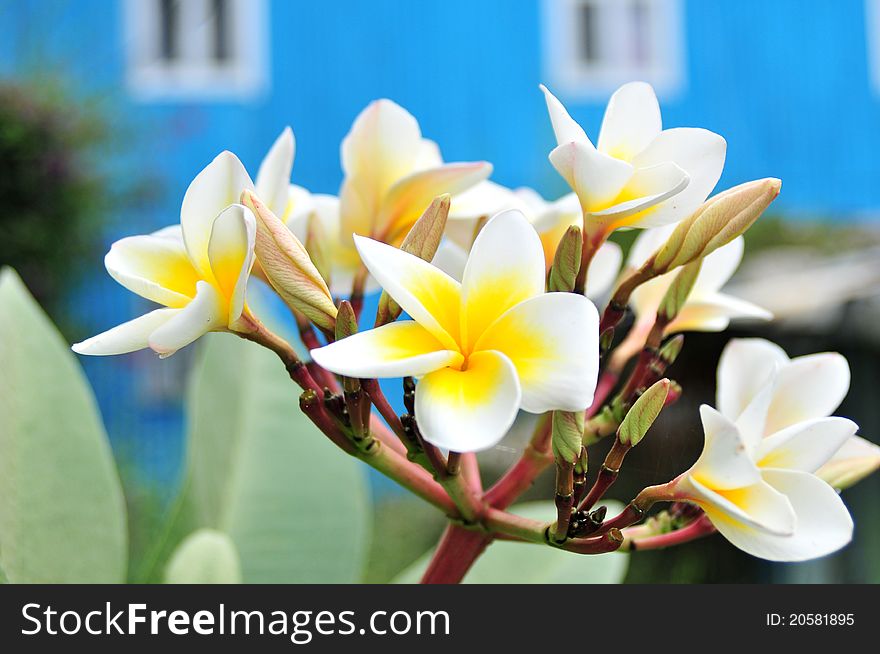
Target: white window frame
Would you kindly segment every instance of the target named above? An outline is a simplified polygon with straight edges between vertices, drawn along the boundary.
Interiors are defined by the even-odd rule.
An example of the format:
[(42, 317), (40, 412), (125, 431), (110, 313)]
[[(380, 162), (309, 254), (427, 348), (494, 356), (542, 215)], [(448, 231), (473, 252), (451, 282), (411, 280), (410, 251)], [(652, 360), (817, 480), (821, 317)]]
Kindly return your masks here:
[[(623, 48), (631, 47), (631, 26), (620, 19), (633, 0), (543, 0), (542, 7), (543, 27), (544, 77), (551, 89), (571, 99), (596, 100), (605, 98), (623, 83), (636, 80), (649, 82), (660, 96), (670, 98), (681, 92), (685, 85), (684, 13), (681, 0), (645, 0), (652, 6), (645, 26), (649, 34), (648, 43), (652, 51), (647, 53), (647, 63), (640, 64), (624, 61)], [(598, 22), (600, 60), (590, 64), (581, 56), (580, 11), (585, 4), (594, 5)]]
[(865, 0), (866, 45), (868, 60), (868, 70), (870, 77), (870, 81), (872, 88), (875, 93), (880, 94), (880, 0)]
[(126, 82), (131, 95), (139, 101), (216, 101), (252, 99), (264, 93), (268, 85), (268, 48), (267, 9), (265, 0), (229, 0), (228, 32), (231, 58), (221, 64), (209, 56), (211, 24), (204, 19), (212, 0), (179, 0), (180, 28), (184, 33), (179, 40), (180, 58), (173, 62), (164, 61), (159, 54), (159, 0), (124, 0), (124, 28), (126, 56)]

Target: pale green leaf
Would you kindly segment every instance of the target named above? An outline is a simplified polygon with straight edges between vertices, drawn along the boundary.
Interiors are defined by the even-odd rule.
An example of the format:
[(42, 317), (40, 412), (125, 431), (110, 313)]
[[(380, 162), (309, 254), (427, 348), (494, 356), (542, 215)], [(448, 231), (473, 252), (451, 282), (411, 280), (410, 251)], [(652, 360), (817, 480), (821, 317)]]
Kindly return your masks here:
[[(621, 583), (628, 565), (628, 555), (620, 553), (610, 553), (598, 555), (584, 555), (567, 552), (543, 545), (501, 541), (495, 541), (477, 561), (464, 579), (464, 583), (477, 584), (594, 584)], [(555, 518), (554, 502), (542, 501), (525, 503), (512, 507), (512, 512), (525, 517), (549, 522)], [(394, 583), (418, 583), (427, 567), (432, 551), (395, 578)], [(601, 502), (608, 506), (609, 515), (615, 515), (624, 507), (618, 502)]]
[(230, 584), (241, 583), (241, 571), (238, 553), (232, 540), (224, 533), (210, 529), (199, 529), (184, 540), (173, 554), (166, 568), (165, 582), (171, 584)]
[(189, 465), (190, 499), (200, 525), (226, 532), (234, 542), (240, 556), (243, 581), (250, 583), (352, 583), (360, 578), (368, 548), (370, 517), (370, 498), (363, 465), (333, 446), (298, 409), (299, 388), (290, 380), (274, 353), (225, 333), (208, 336), (195, 371), (189, 401)]
[(109, 445), (89, 384), (69, 347), (27, 291), (17, 274), (7, 268), (0, 273), (0, 466), (0, 566), (11, 583), (113, 583), (125, 580), (127, 561), (127, 538), (124, 499)]

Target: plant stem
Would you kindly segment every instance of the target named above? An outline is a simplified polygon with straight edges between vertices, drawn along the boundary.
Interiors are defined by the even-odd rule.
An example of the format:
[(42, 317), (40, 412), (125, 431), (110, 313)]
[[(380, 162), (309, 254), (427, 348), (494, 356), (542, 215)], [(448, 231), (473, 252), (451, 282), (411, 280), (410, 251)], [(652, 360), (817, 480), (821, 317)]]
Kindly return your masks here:
[(628, 530), (624, 530), (625, 539), (621, 548), (628, 551), (661, 549), (672, 546), (683, 544), (715, 533), (716, 529), (704, 514), (684, 527), (668, 533), (646, 536), (629, 535)]
[(492, 541), (485, 533), (479, 531), (466, 529), (456, 524), (449, 524), (441, 538), (429, 565), (421, 580), (421, 584), (455, 584), (460, 583), (475, 561)]
[(550, 414), (546, 413), (540, 418), (532, 438), (518, 461), (486, 492), (484, 499), (488, 504), (496, 508), (504, 509), (511, 505), (516, 499), (532, 485), (537, 476), (547, 468), (554, 460), (550, 448), (551, 427)]

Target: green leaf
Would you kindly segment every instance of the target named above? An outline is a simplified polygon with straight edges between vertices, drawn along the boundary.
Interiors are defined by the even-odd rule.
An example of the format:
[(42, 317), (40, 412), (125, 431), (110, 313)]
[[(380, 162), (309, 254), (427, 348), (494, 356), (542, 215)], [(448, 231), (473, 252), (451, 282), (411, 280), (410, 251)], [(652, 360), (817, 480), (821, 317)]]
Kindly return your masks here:
[[(598, 555), (584, 555), (572, 553), (542, 545), (504, 541), (495, 541), (476, 562), (465, 578), (464, 584), (597, 584), (622, 582), (628, 565), (628, 555), (620, 553), (610, 553)], [(517, 515), (550, 522), (556, 516), (553, 502), (542, 501), (525, 503), (515, 506), (510, 510)], [(429, 553), (395, 578), (394, 583), (418, 583), (427, 567), (433, 552)], [(609, 514), (614, 515), (624, 507), (618, 502), (602, 502), (608, 506)]]
[(125, 580), (127, 561), (126, 517), (122, 491), (107, 438), (92, 392), (74, 355), (13, 270), (6, 268), (0, 274), (0, 429), (0, 565), (11, 583), (117, 583)]
[(369, 546), (370, 500), (364, 466), (333, 446), (298, 409), (299, 391), (273, 353), (227, 334), (208, 336), (194, 375), (189, 400), (189, 478), (192, 506), (201, 525), (228, 533), (240, 554), (243, 581), (250, 583), (343, 583), (359, 581)]
[(224, 533), (209, 529), (199, 529), (185, 539), (173, 554), (166, 569), (165, 582), (171, 584), (230, 584), (241, 583), (241, 571), (238, 553), (232, 540)]

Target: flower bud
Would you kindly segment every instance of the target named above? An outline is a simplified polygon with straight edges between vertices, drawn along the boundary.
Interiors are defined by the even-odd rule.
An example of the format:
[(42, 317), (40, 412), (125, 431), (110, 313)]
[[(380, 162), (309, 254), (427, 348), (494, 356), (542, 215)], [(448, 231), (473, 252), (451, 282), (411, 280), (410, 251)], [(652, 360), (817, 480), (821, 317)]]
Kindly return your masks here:
[(357, 317), (351, 304), (348, 300), (342, 300), (339, 305), (335, 325), (335, 339), (338, 341), (354, 334), (358, 332), (358, 326)]
[(555, 459), (571, 464), (576, 464), (579, 460), (581, 454), (584, 426), (584, 411), (571, 412), (563, 411), (552, 411), (552, 448)]
[(698, 259), (682, 268), (676, 275), (664, 296), (658, 309), (658, 314), (667, 324), (675, 319), (685, 304), (694, 286), (702, 265), (702, 259)]
[(325, 283), (329, 286), (331, 270), (327, 239), (323, 224), (319, 216), (316, 212), (312, 212), (307, 219), (305, 247), (309, 256)]
[(636, 401), (627, 413), (618, 429), (618, 440), (623, 444), (633, 448), (640, 442), (658, 416), (664, 405), (670, 384), (669, 379), (662, 379), (646, 390)]
[(858, 436), (852, 436), (833, 457), (818, 469), (815, 474), (836, 489), (841, 490), (851, 486), (880, 468), (880, 447)]
[(333, 332), (337, 311), (326, 283), (318, 271), (301, 242), (295, 237), (289, 229), (253, 192), (247, 190), (242, 193), (241, 200), (255, 215), (257, 224), (256, 245), (256, 254), (267, 279), (285, 303), (304, 314), (321, 329)]
[(682, 350), (684, 342), (684, 337), (681, 333), (669, 339), (663, 344), (658, 353), (659, 358), (663, 363), (665, 368), (667, 368), (673, 364)]
[(653, 257), (652, 268), (658, 275), (706, 256), (718, 248), (730, 242), (748, 229), (779, 194), (781, 187), (781, 181), (772, 177), (741, 184), (709, 199), (689, 217), (681, 221), (665, 243)]
[(577, 275), (581, 265), (583, 238), (581, 228), (573, 224), (567, 230), (558, 244), (550, 273), (548, 287), (551, 292), (571, 292), (574, 288)]
[[(444, 194), (434, 199), (426, 210), (409, 231), (401, 244), (400, 249), (429, 262), (433, 259), (439, 247), (446, 225), (452, 197), (448, 194)], [(399, 306), (384, 290), (380, 297), (375, 325), (376, 327), (395, 321), (402, 311)]]

